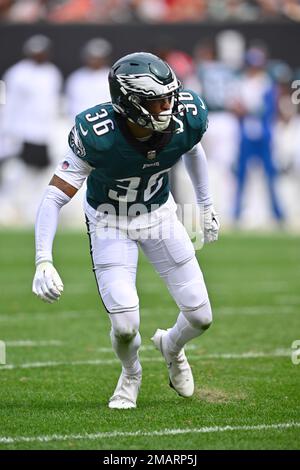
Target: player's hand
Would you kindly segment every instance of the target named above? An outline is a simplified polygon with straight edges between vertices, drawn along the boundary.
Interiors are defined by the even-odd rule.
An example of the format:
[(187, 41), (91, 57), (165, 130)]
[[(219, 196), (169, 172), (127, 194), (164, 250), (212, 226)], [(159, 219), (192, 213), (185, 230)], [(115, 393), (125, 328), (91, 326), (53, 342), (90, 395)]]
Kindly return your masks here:
[(203, 223), (204, 227), (203, 226), (204, 238), (204, 243), (210, 243), (218, 240), (218, 234), (220, 226), (220, 224), (216, 213), (213, 206), (211, 205), (209, 206), (204, 207), (204, 219)]
[(58, 300), (63, 290), (63, 283), (59, 275), (54, 267), (51, 262), (46, 261), (41, 263), (37, 265), (35, 275), (33, 280), (32, 289), (33, 293), (34, 293), (45, 302), (52, 303), (57, 300)]

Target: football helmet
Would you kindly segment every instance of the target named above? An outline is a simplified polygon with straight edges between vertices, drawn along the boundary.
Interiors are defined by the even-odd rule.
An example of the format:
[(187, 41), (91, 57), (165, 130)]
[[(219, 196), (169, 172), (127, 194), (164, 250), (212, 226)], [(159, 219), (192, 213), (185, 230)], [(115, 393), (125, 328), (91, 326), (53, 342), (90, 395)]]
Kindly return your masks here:
[[(181, 85), (174, 72), (166, 62), (151, 53), (140, 52), (130, 54), (118, 60), (112, 67), (109, 74), (109, 82), (112, 104), (115, 111), (132, 122), (137, 124), (142, 127), (151, 129), (158, 132), (176, 132), (176, 130), (172, 131), (166, 131), (173, 117), (178, 114), (179, 94)], [(155, 115), (150, 113), (147, 109), (150, 100), (164, 99), (169, 97), (170, 103), (170, 109), (161, 112)]]

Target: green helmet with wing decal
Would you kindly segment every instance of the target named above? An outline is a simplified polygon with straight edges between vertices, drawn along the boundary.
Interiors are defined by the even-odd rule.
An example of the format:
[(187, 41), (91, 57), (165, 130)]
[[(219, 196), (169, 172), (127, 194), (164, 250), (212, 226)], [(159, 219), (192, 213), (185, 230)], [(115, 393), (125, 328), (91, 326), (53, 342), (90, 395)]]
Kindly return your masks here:
[[(131, 121), (142, 127), (149, 128), (158, 132), (164, 132), (168, 127), (173, 116), (178, 113), (178, 95), (181, 85), (175, 74), (169, 65), (161, 59), (150, 53), (140, 52), (127, 55), (119, 60), (112, 66), (109, 76), (109, 82), (112, 104), (115, 111)], [(170, 98), (171, 104), (170, 110), (161, 113), (155, 116), (151, 114), (147, 110), (147, 101), (152, 100), (162, 99), (165, 98)]]

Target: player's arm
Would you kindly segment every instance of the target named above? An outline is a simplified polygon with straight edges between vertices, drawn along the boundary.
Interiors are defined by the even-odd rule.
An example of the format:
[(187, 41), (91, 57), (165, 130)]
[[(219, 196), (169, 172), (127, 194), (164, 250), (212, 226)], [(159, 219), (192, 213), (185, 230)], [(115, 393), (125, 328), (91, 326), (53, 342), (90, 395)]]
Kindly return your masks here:
[(55, 235), (57, 229), (59, 214), (62, 207), (69, 202), (76, 193), (92, 170), (92, 167), (80, 159), (70, 150), (63, 161), (59, 164), (44, 194), (39, 207), (36, 219), (35, 230), (36, 256), (35, 255), (36, 269), (32, 287), (33, 292), (44, 301), (51, 303), (59, 298), (63, 290), (63, 284), (59, 275), (53, 265), (52, 248)]
[(201, 216), (203, 213), (203, 222), (204, 242), (207, 243), (215, 241), (218, 239), (218, 233), (220, 225), (216, 213), (214, 209), (209, 185), (208, 168), (206, 156), (202, 145), (199, 143), (183, 156), (183, 160), (187, 171), (192, 182), (194, 189), (197, 203), (201, 211)]

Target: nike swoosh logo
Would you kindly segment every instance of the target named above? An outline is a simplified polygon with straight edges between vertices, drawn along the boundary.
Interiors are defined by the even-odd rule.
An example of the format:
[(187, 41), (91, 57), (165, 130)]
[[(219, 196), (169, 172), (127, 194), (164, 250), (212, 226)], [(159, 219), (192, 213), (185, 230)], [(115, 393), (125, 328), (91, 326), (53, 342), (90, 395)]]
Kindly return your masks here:
[(79, 124), (80, 129), (82, 134), (84, 135), (82, 136), (86, 136), (88, 134), (88, 130), (84, 130), (81, 124)]

